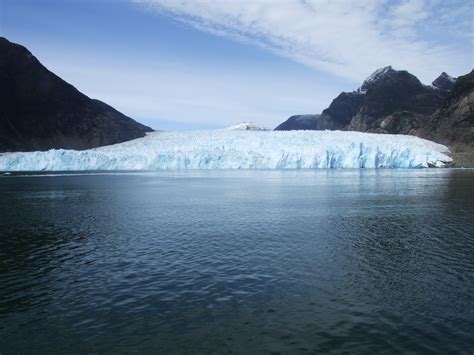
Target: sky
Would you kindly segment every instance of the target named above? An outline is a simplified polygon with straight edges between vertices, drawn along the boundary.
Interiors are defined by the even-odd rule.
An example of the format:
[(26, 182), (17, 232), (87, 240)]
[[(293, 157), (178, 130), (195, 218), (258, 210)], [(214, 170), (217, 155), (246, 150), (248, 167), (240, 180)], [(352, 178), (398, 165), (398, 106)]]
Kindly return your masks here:
[(173, 130), (220, 128), (244, 121), (251, 121), (273, 128), (293, 114), (319, 113), (342, 91), (355, 91), (365, 78), (378, 68), (391, 65), (396, 69), (408, 70), (426, 84), (431, 83), (443, 70), (454, 76), (466, 74), (474, 67), (474, 1), (458, 0), (232, 0), (145, 0), (0, 0), (0, 35), (25, 46), (50, 70), (89, 96), (106, 102), (125, 114), (156, 129)]

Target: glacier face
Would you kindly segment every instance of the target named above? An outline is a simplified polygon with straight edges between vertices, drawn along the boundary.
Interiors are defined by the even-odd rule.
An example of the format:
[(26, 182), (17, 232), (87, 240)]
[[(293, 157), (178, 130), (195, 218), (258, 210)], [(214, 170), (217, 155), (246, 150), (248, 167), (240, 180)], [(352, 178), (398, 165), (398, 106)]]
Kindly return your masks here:
[(418, 168), (432, 165), (441, 167), (452, 159), (446, 154), (449, 150), (445, 146), (413, 136), (377, 134), (354, 132), (330, 131), (256, 131), (224, 130), (175, 132), (153, 132), (142, 138), (118, 144), (83, 151), (65, 150), (53, 150), (41, 152), (0, 153), (0, 171), (62, 171), (85, 170), (151, 170), (174, 169), (285, 169), (314, 168)]

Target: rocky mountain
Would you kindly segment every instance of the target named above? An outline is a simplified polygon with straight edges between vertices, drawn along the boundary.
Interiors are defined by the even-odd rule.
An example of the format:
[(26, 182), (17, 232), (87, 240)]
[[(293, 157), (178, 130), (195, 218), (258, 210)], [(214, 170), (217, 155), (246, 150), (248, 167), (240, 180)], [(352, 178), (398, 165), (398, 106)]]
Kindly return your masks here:
[(328, 108), (324, 110), (321, 114), (305, 114), (292, 116), (284, 122), (275, 128), (275, 130), (341, 130), (350, 123), (350, 118), (354, 116), (359, 110), (362, 104), (364, 95), (359, 92), (343, 92), (334, 99)]
[(391, 65), (386, 67), (378, 69), (369, 76), (357, 90), (358, 92), (365, 93), (376, 83), (379, 81), (389, 77), (395, 74), (396, 74), (396, 70), (393, 69)]
[(349, 130), (366, 132), (400, 134), (408, 134), (430, 139), (443, 144), (447, 144), (454, 151), (474, 151), (474, 87), (473, 82), (474, 72), (456, 79), (443, 72), (430, 86), (424, 85), (413, 75), (403, 70), (395, 70), (390, 66), (376, 71), (368, 78), (364, 82), (358, 90), (353, 92), (344, 92), (334, 99), (328, 108), (319, 115), (305, 115), (311, 119), (301, 122), (293, 116), (278, 126), (275, 130), (296, 130), (303, 129), (326, 130)]
[(448, 92), (453, 88), (456, 81), (456, 78), (449, 76), (446, 72), (442, 72), (439, 77), (432, 82), (432, 86), (438, 89), (443, 91)]
[(383, 71), (385, 74), (372, 81), (368, 85), (364, 83), (366, 90), (360, 108), (356, 114), (351, 117), (349, 122), (345, 129), (350, 130), (381, 133), (389, 133), (416, 134), (417, 129), (424, 126), (428, 115), (432, 115), (441, 105), (446, 95), (445, 93), (432, 87), (423, 85), (415, 76), (405, 71), (397, 71), (388, 66), (389, 70)]
[(469, 151), (474, 153), (474, 70), (468, 74), (458, 77), (453, 87), (450, 91), (446, 99), (433, 116), (434, 129), (431, 133), (432, 137), (442, 143), (449, 146), (456, 152)]
[(318, 129), (340, 130), (347, 126), (350, 122), (350, 118), (354, 116), (360, 109), (363, 103), (364, 95), (360, 92), (343, 92), (336, 97), (331, 103), (329, 107), (322, 112), (321, 117), (317, 125)]
[(10, 42), (4, 38), (0, 37), (0, 152), (11, 151), (25, 151), (46, 150), (54, 148), (77, 149), (85, 149), (122, 142), (141, 137), (152, 130), (117, 111), (110, 106), (98, 100), (91, 99), (51, 72), (45, 67), (23, 46)]
[(280, 130), (284, 131), (291, 130), (316, 130), (317, 128), (316, 124), (321, 115), (303, 114), (305, 115), (296, 115), (292, 116), (275, 128), (275, 130)]

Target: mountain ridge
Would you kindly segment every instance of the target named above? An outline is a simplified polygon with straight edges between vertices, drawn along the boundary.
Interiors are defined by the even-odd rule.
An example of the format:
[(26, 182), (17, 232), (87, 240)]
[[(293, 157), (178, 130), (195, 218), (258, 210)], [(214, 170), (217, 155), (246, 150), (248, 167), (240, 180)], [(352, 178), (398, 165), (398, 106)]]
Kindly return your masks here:
[(444, 72), (432, 82), (432, 86), (424, 85), (415, 76), (404, 70), (396, 70), (389, 66), (377, 70), (363, 82), (357, 90), (350, 92), (342, 92), (331, 103), (329, 107), (322, 111), (321, 115), (313, 115), (314, 122), (305, 122), (304, 127), (291, 117), (274, 129), (277, 130), (296, 130), (301, 129), (359, 131), (363, 132), (397, 134), (407, 134), (429, 139), (449, 146), (453, 152), (474, 152), (474, 71), (455, 79)]
[(95, 99), (90, 98), (49, 70), (25, 47), (9, 41), (5, 37), (0, 37), (0, 152), (15, 151), (32, 151), (54, 149), (86, 149), (123, 142), (128, 140), (142, 137), (152, 129), (137, 122), (105, 103)]

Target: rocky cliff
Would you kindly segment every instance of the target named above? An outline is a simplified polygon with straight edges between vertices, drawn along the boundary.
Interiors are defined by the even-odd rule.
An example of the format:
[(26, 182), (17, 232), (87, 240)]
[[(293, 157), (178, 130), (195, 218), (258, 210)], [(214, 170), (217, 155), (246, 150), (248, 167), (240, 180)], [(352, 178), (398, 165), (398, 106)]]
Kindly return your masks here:
[(474, 152), (474, 70), (469, 74), (459, 77), (450, 91), (446, 99), (433, 116), (433, 123), (434, 129), (431, 133), (432, 137), (444, 144), (449, 146), (455, 151), (463, 151), (466, 147), (470, 147)]

